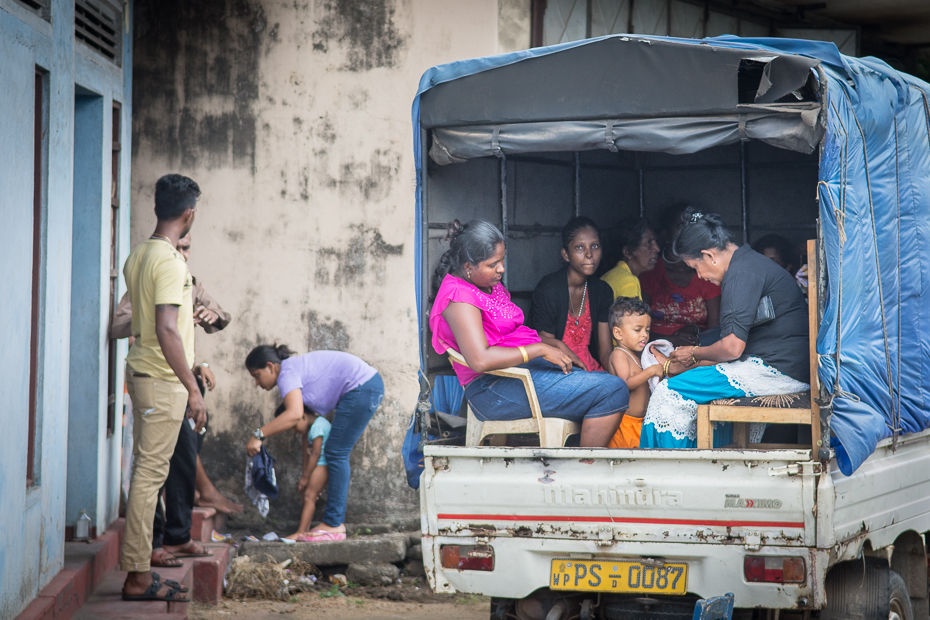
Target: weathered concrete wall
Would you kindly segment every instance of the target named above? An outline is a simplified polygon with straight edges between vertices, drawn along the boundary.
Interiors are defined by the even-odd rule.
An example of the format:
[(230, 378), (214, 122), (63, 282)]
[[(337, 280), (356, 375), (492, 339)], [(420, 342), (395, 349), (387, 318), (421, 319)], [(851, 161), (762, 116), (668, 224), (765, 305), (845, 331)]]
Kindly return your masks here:
[[(198, 330), (196, 355), (214, 368), (219, 387), (208, 398), (212, 429), (204, 448), (204, 465), (224, 490), (241, 493), (245, 443), (252, 429), (269, 419), (279, 396), (256, 388), (244, 368), (244, 356), (257, 342), (285, 342), (299, 352), (336, 348), (358, 355), (379, 369), (386, 383), (386, 399), (353, 453), (347, 521), (404, 521), (416, 515), (417, 497), (405, 482), (400, 453), (405, 429), (417, 396), (417, 338), (413, 277), (414, 178), (410, 107), (421, 73), (434, 64), (498, 52), (498, 0), (461, 2), (425, 0), (225, 0), (208, 3), (149, 0), (137, 4), (133, 158), (133, 242), (145, 238), (153, 230), (153, 184), (161, 174), (177, 171), (195, 178), (204, 191), (193, 233), (192, 272), (235, 318), (225, 331), (209, 336)], [(272, 517), (295, 518), (300, 506), (294, 492), (299, 455), (296, 437), (273, 437), (267, 442), (284, 480), (282, 496), (272, 504)]]

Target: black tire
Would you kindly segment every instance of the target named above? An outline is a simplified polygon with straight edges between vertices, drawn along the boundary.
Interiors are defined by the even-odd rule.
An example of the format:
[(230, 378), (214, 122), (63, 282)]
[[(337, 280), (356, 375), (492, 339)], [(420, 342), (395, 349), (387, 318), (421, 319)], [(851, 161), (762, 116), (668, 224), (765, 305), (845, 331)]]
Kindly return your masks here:
[(889, 609), (888, 620), (915, 620), (908, 591), (905, 583), (903, 579), (898, 573), (889, 570)]
[(868, 557), (863, 559), (842, 563), (834, 567), (827, 576), (825, 586), (827, 605), (821, 612), (820, 620), (846, 620), (852, 618), (867, 620), (915, 620), (906, 584), (900, 575), (889, 569), (887, 563), (878, 558)]

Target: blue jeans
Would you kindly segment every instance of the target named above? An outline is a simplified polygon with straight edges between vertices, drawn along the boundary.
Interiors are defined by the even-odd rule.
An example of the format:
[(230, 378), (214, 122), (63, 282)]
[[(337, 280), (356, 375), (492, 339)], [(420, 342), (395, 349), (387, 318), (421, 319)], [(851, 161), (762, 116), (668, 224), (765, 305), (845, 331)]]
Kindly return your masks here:
[(381, 376), (376, 373), (371, 379), (343, 395), (337, 404), (330, 433), (323, 451), (329, 467), (327, 503), (322, 521), (333, 528), (344, 523), (347, 497), (351, 476), (349, 455), (383, 400), (384, 386)]
[[(581, 423), (584, 419), (608, 416), (627, 409), (629, 402), (629, 391), (624, 381), (605, 372), (588, 372), (577, 369), (566, 375), (555, 365), (540, 357), (520, 366), (530, 370), (543, 417), (557, 417)], [(466, 386), (465, 393), (475, 417), (482, 421), (493, 420), (517, 420), (531, 417), (532, 413), (523, 383), (517, 379), (485, 374), (476, 378)]]

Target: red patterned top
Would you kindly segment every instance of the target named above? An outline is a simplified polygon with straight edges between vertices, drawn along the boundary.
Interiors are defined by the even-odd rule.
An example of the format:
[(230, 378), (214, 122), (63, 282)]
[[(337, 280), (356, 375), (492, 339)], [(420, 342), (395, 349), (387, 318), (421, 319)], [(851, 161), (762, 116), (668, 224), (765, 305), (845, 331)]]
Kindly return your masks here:
[(591, 340), (592, 324), (589, 299), (586, 298), (581, 316), (577, 318), (579, 323), (575, 325), (576, 317), (568, 313), (563, 341), (580, 359), (585, 365), (589, 371), (596, 371), (603, 370), (600, 364), (592, 356), (588, 348)]
[(686, 287), (680, 287), (670, 280), (666, 271), (664, 261), (660, 259), (654, 269), (639, 275), (643, 293), (651, 297), (650, 303), (652, 320), (651, 332), (661, 335), (670, 335), (686, 325), (698, 325), (702, 330), (707, 328), (707, 312), (705, 300), (720, 296), (721, 292), (720, 287), (710, 282), (701, 279), (694, 274)]

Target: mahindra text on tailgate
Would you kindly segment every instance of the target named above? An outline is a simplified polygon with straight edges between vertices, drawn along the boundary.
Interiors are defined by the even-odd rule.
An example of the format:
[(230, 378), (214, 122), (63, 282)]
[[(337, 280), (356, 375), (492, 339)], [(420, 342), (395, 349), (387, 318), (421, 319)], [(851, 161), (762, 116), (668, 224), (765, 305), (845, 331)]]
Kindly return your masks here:
[[(678, 543), (738, 545), (742, 551), (774, 546), (791, 547), (814, 545), (813, 512), (815, 477), (805, 475), (799, 462), (806, 454), (789, 450), (765, 452), (550, 450), (535, 448), (431, 448), (422, 489), (428, 532), (443, 547), (438, 569), (465, 567), (480, 556), (487, 567), (504, 562), (509, 539), (533, 539), (533, 558), (548, 565), (548, 582), (537, 585), (555, 590), (667, 594), (686, 594), (694, 567), (688, 558), (668, 557), (667, 551)], [(449, 545), (466, 536), (472, 546)], [(454, 547), (458, 564), (446, 563)], [(663, 543), (633, 546), (627, 543)]]

